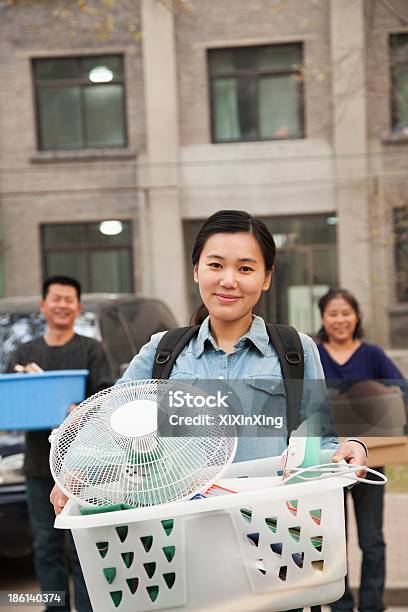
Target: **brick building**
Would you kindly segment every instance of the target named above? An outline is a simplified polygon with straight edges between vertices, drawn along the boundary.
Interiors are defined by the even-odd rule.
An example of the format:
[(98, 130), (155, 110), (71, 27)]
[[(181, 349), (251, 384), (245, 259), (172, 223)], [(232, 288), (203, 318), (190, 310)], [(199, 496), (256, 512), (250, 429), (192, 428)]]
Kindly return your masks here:
[(339, 284), (353, 290), (363, 305), (369, 338), (388, 346), (408, 346), (408, 204), (408, 13), (405, 0), (179, 0), (171, 11), (167, 0), (90, 1), (82, 3), (0, 1), (0, 137), (1, 275), (5, 296), (37, 293), (44, 274), (63, 272), (79, 276), (87, 291), (138, 291), (159, 296), (168, 302), (182, 323), (187, 320), (197, 298), (190, 274), (189, 250), (200, 222), (218, 208), (242, 208), (264, 218), (275, 236), (279, 251), (273, 290), (260, 306), (264, 314), (313, 333), (319, 325), (315, 301), (329, 286)]

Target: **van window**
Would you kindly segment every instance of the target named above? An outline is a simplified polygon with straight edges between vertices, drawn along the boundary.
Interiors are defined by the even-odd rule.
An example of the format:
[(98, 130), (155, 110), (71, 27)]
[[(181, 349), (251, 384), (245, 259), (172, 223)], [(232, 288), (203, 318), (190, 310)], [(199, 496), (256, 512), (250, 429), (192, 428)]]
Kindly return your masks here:
[(139, 304), (125, 303), (120, 304), (120, 308), (127, 327), (135, 345), (136, 352), (138, 352), (142, 346), (148, 342), (154, 333), (171, 329), (177, 326), (177, 322), (167, 308), (159, 301), (141, 301)]
[(100, 335), (99, 331), (97, 327), (97, 316), (95, 312), (87, 311), (80, 314), (75, 321), (74, 329), (76, 333), (82, 335), (100, 340)]
[(43, 316), (37, 312), (30, 313), (0, 313), (0, 373), (5, 371), (12, 355), (19, 345), (25, 342), (27, 342), (44, 334), (45, 328), (45, 322)]
[(119, 376), (120, 365), (129, 363), (137, 351), (134, 344), (123, 323), (123, 318), (117, 305), (109, 305), (100, 309), (99, 318), (99, 326), (103, 340), (103, 344), (109, 359), (110, 365), (114, 376)]

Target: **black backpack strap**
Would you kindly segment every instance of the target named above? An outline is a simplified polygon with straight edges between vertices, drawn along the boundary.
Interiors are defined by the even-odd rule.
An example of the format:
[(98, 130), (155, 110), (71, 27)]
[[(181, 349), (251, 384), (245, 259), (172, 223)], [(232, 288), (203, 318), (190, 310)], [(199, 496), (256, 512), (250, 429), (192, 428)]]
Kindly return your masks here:
[(276, 325), (266, 324), (269, 337), (277, 352), (280, 362), (287, 398), (288, 435), (300, 425), (300, 411), (303, 392), (304, 366), (304, 352), (298, 331), (294, 327), (285, 325), (275, 324)]
[(156, 351), (155, 359), (152, 370), (152, 379), (168, 379), (171, 373), (174, 364), (180, 353), (190, 340), (193, 337), (197, 334), (200, 326), (192, 326), (177, 328), (169, 331), (164, 334), (160, 341)]

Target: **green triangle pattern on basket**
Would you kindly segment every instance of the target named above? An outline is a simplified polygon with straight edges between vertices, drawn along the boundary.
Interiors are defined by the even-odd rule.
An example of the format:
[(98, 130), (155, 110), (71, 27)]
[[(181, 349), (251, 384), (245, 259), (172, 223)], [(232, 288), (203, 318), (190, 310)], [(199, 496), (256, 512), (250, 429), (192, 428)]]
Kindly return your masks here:
[(144, 563), (143, 565), (147, 574), (150, 579), (152, 578), (156, 570), (156, 562), (146, 562), (148, 563)]
[(140, 539), (146, 552), (149, 552), (152, 546), (153, 542), (153, 536), (144, 536), (140, 538)]
[(163, 551), (166, 557), (168, 562), (171, 562), (173, 559), (176, 551), (175, 546), (165, 546), (167, 547), (163, 547)]
[(310, 510), (310, 515), (314, 522), (318, 525), (320, 525), (321, 521), (321, 516), (322, 512), (321, 509), (317, 509), (313, 510)]
[(285, 502), (286, 506), (290, 513), (294, 515), (295, 516), (297, 515), (298, 507), (298, 500), (296, 499), (292, 499), (294, 500), (289, 500)]
[(165, 531), (166, 535), (170, 535), (171, 531), (172, 532), (174, 525), (174, 520), (172, 519), (164, 519), (166, 520), (162, 520), (161, 523)]
[(103, 571), (104, 575), (110, 585), (112, 583), (116, 575), (116, 568), (114, 567), (110, 567), (108, 568), (104, 568)]
[(159, 594), (159, 586), (157, 585), (153, 585), (151, 586), (147, 586), (146, 589), (152, 602), (154, 603), (156, 600)]
[(252, 518), (252, 509), (248, 508), (241, 508), (240, 511), (241, 514), (244, 519), (245, 520), (249, 523), (251, 522)]
[(139, 580), (138, 578), (127, 578), (126, 581), (128, 585), (130, 591), (132, 595), (136, 592), (137, 588), (138, 588)]
[(273, 533), (276, 533), (277, 531), (277, 517), (268, 517), (264, 519), (266, 524)]
[(174, 572), (170, 572), (172, 573), (167, 573), (163, 574), (163, 577), (169, 589), (171, 589), (175, 583), (176, 575)]
[(132, 565), (134, 558), (134, 553), (132, 552), (126, 552), (121, 554), (123, 560), (126, 567), (128, 568)]
[(319, 552), (323, 551), (322, 550), (323, 536), (315, 536), (311, 538), (311, 541), (315, 549)]
[(124, 542), (128, 534), (128, 526), (124, 525), (125, 526), (120, 526), (116, 527), (116, 531), (122, 543)]
[(122, 598), (122, 591), (113, 591), (115, 592), (110, 592), (111, 597), (115, 606), (116, 607), (118, 607), (120, 605)]
[(300, 538), (301, 528), (300, 526), (296, 527), (292, 527), (288, 529), (289, 533), (293, 539), (297, 542), (299, 542)]
[(104, 558), (107, 554), (109, 547), (109, 543), (107, 542), (97, 542), (96, 545), (101, 557)]

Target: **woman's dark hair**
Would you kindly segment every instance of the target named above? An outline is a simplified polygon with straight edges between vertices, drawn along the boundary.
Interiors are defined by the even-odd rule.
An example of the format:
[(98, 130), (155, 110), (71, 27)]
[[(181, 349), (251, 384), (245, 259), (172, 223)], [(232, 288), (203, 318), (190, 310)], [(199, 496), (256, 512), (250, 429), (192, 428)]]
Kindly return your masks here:
[[(360, 305), (355, 296), (348, 290), (340, 288), (331, 288), (328, 292), (321, 297), (318, 303), (318, 305), (322, 318), (325, 311), (329, 304), (333, 299), (340, 298), (344, 299), (354, 311), (357, 317), (357, 323), (353, 335), (353, 339), (364, 337), (364, 331), (362, 325), (362, 317)], [(323, 326), (322, 326), (317, 335), (320, 342), (328, 342), (329, 338)]]
[[(206, 243), (210, 236), (220, 233), (252, 233), (261, 248), (266, 271), (272, 271), (274, 263), (276, 250), (274, 240), (264, 222), (244, 211), (230, 210), (222, 210), (215, 213), (206, 220), (197, 235), (192, 252), (192, 261), (194, 266), (198, 264), (201, 254)], [(208, 310), (202, 303), (192, 316), (192, 324), (197, 325), (201, 324), (208, 315)]]

